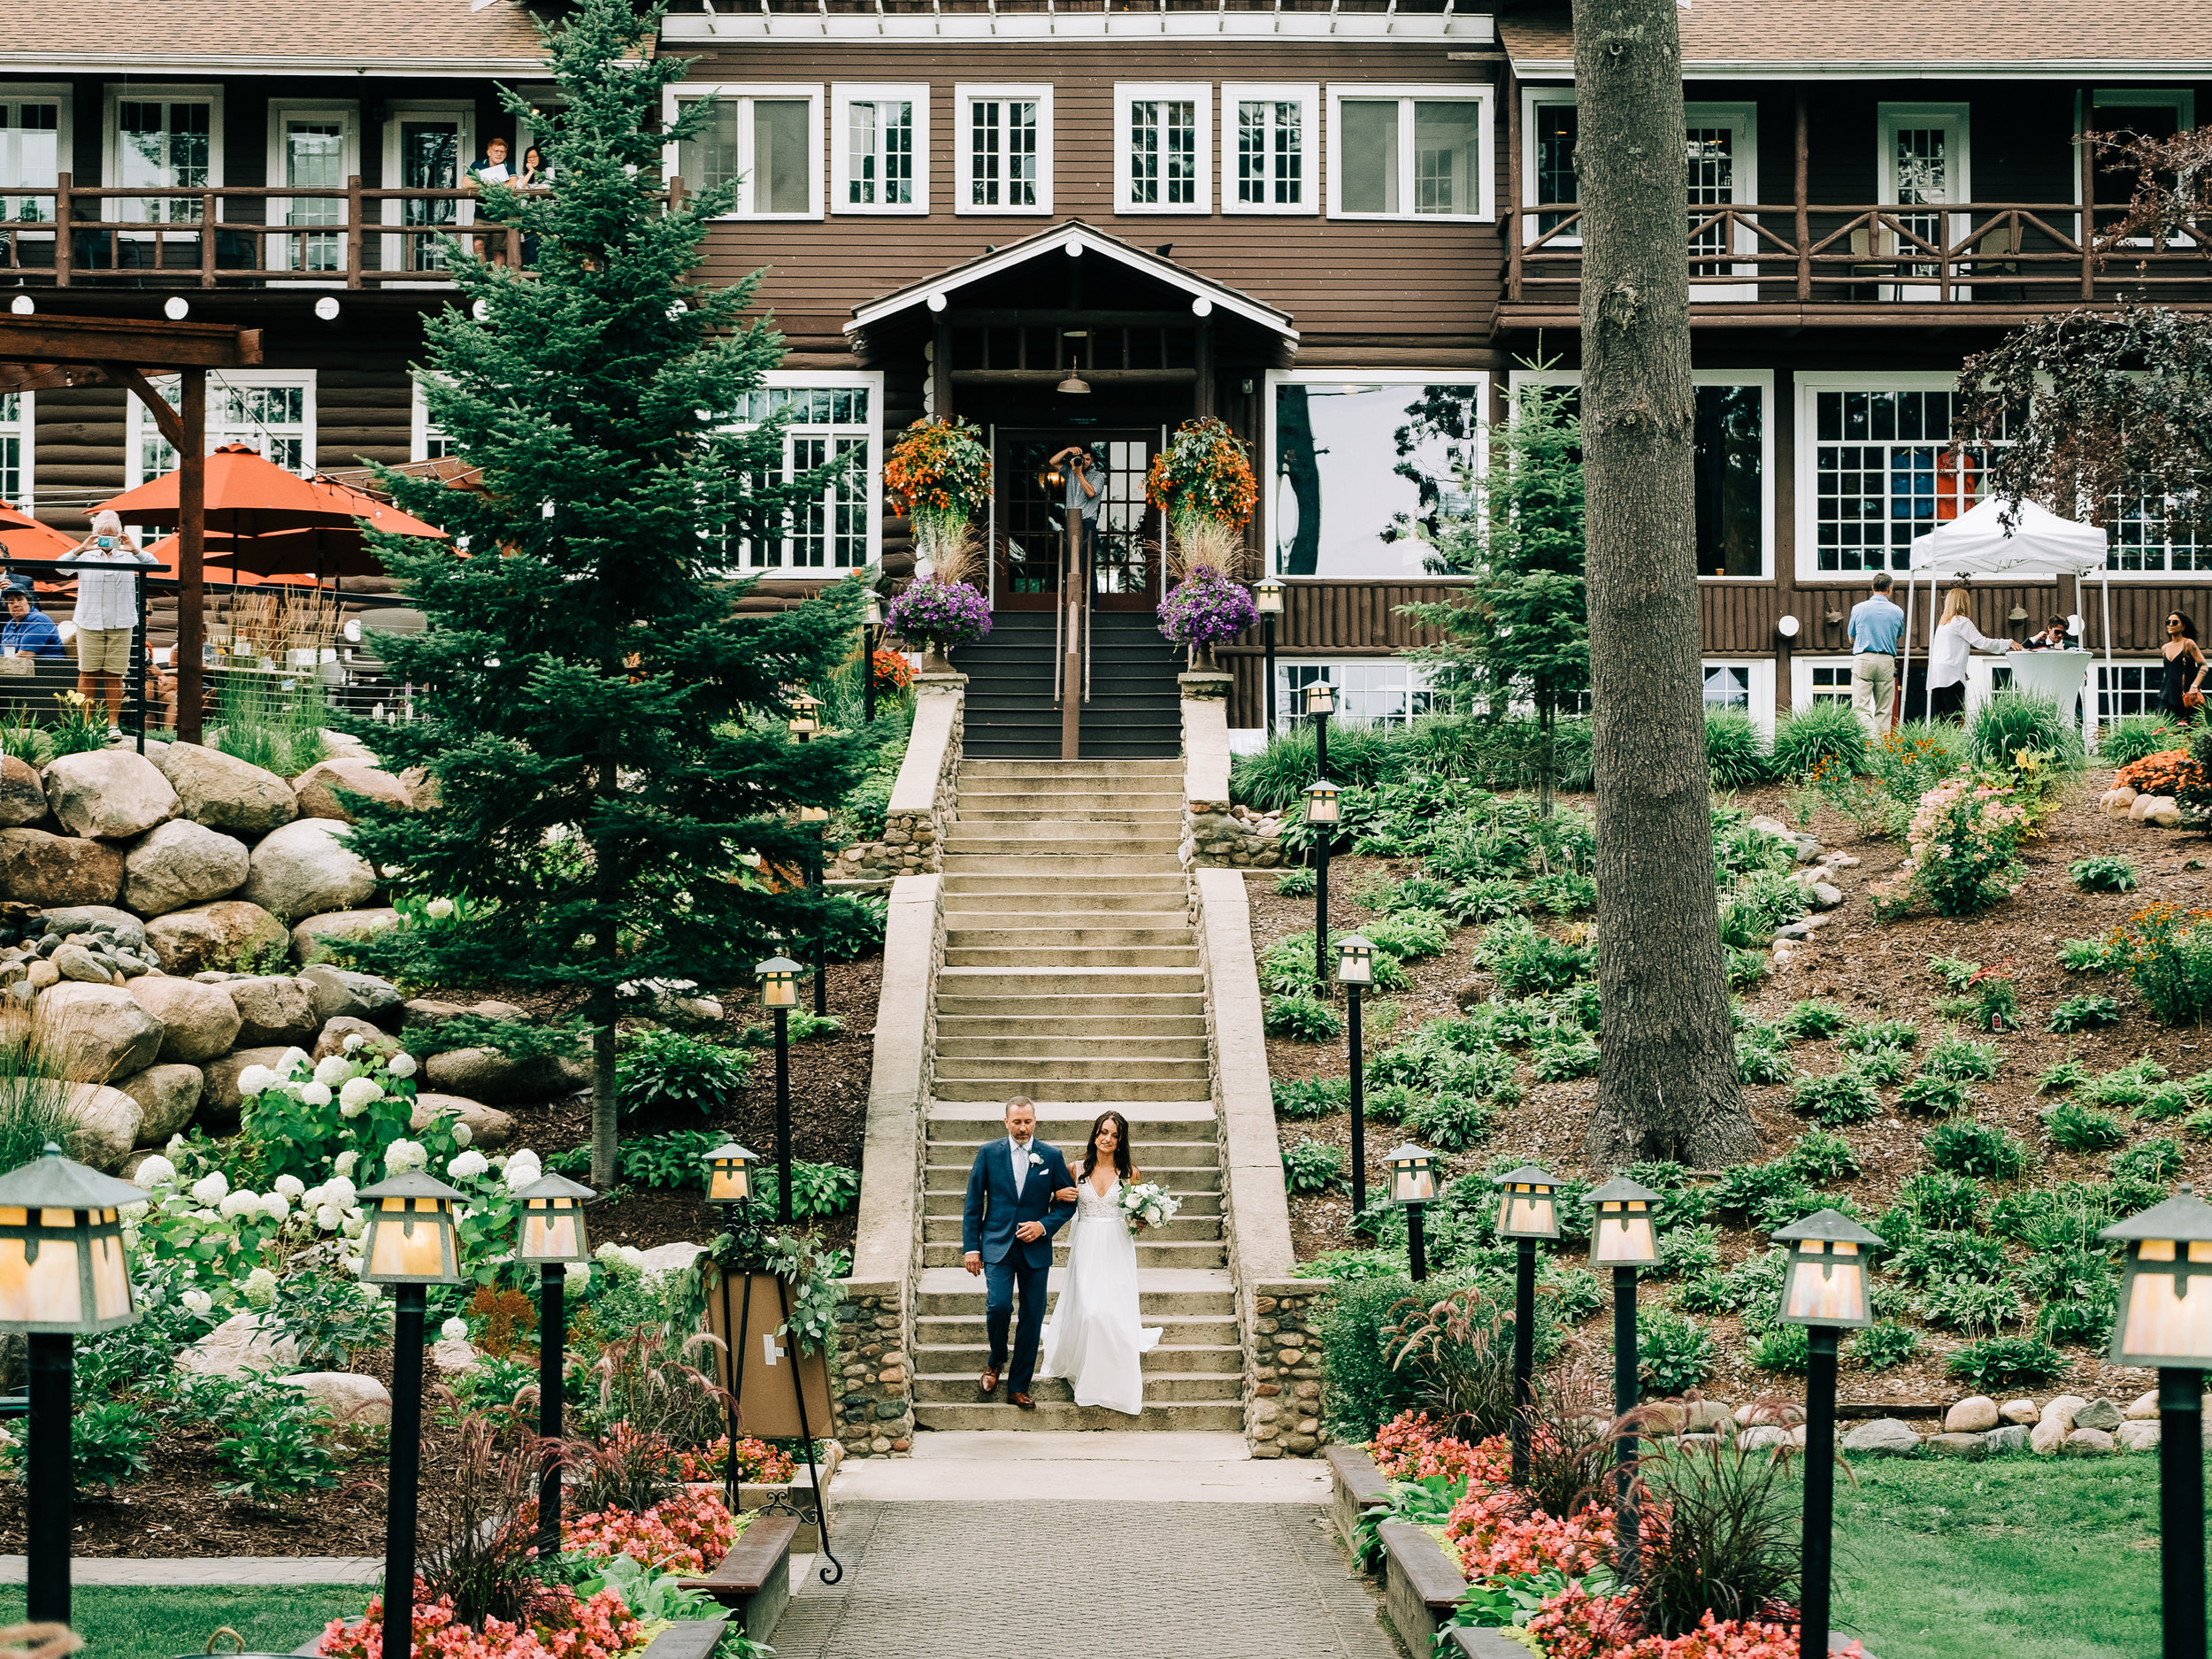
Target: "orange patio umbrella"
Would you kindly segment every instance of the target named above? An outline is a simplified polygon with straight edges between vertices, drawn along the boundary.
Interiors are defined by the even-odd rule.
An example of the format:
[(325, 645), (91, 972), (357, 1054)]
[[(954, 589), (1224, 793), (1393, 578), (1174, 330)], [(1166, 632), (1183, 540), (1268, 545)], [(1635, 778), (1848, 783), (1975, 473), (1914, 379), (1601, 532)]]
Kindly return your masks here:
[[(246, 536), (349, 521), (352, 511), (315, 484), (279, 467), (242, 444), (227, 444), (211, 451), (205, 462), (204, 523), (208, 531)], [(101, 503), (96, 510), (114, 511), (126, 523), (172, 527), (181, 523), (179, 468)]]
[(0, 503), (0, 544), (4, 544), (11, 557), (46, 559), (61, 557), (78, 545), (78, 539), (41, 522), (11, 506)]

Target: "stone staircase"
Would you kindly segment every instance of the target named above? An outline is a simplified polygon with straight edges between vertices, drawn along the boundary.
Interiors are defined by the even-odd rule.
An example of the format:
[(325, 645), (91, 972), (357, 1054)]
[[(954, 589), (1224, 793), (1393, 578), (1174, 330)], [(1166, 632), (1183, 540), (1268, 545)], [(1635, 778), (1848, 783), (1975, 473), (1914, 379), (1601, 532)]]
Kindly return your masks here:
[[(923, 1429), (1237, 1431), (1243, 1426), (1241, 1352), (1223, 1237), (1217, 1129), (1210, 1094), (1202, 984), (1177, 852), (1182, 810), (1181, 762), (1174, 760), (1019, 760), (970, 757), (961, 766), (958, 821), (944, 846), (946, 958), (938, 980), (935, 1090), (928, 1110), (923, 1264), (917, 1315), (915, 1412)], [(1039, 1135), (1075, 1161), (1095, 1115), (1111, 1106), (1130, 1120), (1134, 1161), (1184, 1200), (1176, 1222), (1138, 1239), (1141, 1315), (1164, 1334), (1145, 1362), (1145, 1409), (1139, 1417), (1075, 1405), (1064, 1381), (1039, 1379), (1034, 1413), (978, 1397), (974, 1383), (987, 1358), (983, 1285), (960, 1267), (964, 1188), (977, 1148), (1000, 1133), (1004, 1099), (1021, 1093), (1038, 1102)], [(1069, 1229), (1056, 1238), (1053, 1288), (1059, 1289)]]

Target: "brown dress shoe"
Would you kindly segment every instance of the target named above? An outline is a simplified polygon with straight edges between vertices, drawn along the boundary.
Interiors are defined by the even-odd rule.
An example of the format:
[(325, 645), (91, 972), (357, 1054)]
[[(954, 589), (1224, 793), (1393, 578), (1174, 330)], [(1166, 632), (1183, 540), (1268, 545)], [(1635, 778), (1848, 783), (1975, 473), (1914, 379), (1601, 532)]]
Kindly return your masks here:
[(999, 1383), (999, 1374), (995, 1368), (987, 1367), (979, 1378), (978, 1386), (981, 1395), (987, 1397), (995, 1394)]
[(1035, 1402), (1030, 1395), (1025, 1393), (1016, 1392), (1010, 1394), (1010, 1402), (1018, 1409), (1025, 1411), (1035, 1409)]

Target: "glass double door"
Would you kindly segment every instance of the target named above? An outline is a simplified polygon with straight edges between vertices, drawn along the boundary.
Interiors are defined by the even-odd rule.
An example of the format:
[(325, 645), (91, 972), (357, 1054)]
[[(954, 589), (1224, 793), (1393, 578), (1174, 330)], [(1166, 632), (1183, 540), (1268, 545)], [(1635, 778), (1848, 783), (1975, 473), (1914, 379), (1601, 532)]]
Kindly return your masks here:
[(1102, 488), (1096, 536), (1087, 555), (1083, 577), (1093, 609), (1141, 611), (1156, 607), (1163, 592), (1162, 516), (1146, 502), (1146, 475), (1163, 439), (1158, 428), (1044, 430), (994, 428), (995, 499), (993, 518), (995, 608), (1018, 611), (1050, 611), (1062, 590), (1065, 548), (1066, 462), (1052, 458), (1071, 443), (1087, 444), (1097, 458), (1091, 475)]

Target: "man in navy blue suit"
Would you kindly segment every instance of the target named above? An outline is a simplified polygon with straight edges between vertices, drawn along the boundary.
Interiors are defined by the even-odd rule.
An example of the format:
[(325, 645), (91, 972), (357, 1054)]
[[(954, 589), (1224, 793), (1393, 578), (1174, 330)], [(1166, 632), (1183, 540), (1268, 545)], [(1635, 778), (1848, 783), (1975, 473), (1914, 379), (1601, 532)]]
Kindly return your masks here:
[[(1052, 1256), (1052, 1236), (1075, 1212), (1075, 1181), (1061, 1153), (1035, 1139), (1036, 1111), (1033, 1102), (1018, 1095), (1005, 1108), (1006, 1136), (981, 1146), (971, 1169), (964, 1211), (964, 1264), (970, 1274), (986, 1276), (989, 1362), (978, 1384), (985, 1397), (995, 1394), (1002, 1371), (1010, 1380), (1010, 1401), (1019, 1409), (1035, 1409), (1028, 1390), (1039, 1352)], [(1008, 1337), (1018, 1287), (1021, 1307), (1009, 1369)]]

